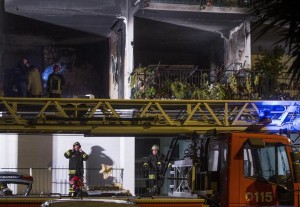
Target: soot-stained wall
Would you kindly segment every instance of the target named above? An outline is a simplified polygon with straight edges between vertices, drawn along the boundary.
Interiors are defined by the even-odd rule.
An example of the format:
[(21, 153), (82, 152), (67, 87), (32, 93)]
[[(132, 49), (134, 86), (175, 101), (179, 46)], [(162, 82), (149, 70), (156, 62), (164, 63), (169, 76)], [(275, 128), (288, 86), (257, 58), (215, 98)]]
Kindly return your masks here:
[[(23, 57), (27, 58), (30, 64), (39, 68), (42, 75), (48, 69), (52, 70), (53, 64), (58, 63), (62, 65), (64, 75), (66, 79), (66, 84), (63, 90), (62, 97), (75, 97), (82, 96), (86, 94), (93, 94), (97, 98), (108, 98), (108, 77), (109, 57), (108, 39), (103, 37), (82, 32), (19, 16), (5, 13), (5, 20), (2, 26), (3, 34), (5, 38), (2, 62), (0, 72), (3, 79), (4, 96), (8, 97), (12, 97), (16, 96), (15, 87), (15, 79), (14, 72), (19, 62)], [(47, 97), (45, 85), (44, 83), (44, 92), (43, 96)]]
[(52, 71), (53, 64), (58, 63), (62, 66), (63, 74), (66, 80), (66, 84), (63, 89), (63, 97), (78, 97), (83, 96), (86, 94), (93, 94), (97, 98), (108, 98), (108, 69), (108, 46), (106, 41), (98, 43), (93, 43), (76, 45), (56, 46), (50, 46), (44, 47), (43, 51), (44, 59), (44, 80), (47, 76), (49, 71)]

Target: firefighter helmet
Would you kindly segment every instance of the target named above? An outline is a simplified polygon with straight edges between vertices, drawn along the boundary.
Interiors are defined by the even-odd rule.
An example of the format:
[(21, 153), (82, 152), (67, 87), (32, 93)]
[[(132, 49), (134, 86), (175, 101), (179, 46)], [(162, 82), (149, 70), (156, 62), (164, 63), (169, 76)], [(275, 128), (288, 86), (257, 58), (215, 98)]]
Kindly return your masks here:
[(75, 142), (73, 145), (74, 148), (77, 144), (81, 149), (81, 144), (79, 142)]
[(151, 149), (154, 150), (159, 150), (159, 146), (155, 144), (156, 145), (153, 145)]
[(59, 71), (60, 70), (60, 66), (57, 64), (56, 63), (53, 67), (53, 71)]

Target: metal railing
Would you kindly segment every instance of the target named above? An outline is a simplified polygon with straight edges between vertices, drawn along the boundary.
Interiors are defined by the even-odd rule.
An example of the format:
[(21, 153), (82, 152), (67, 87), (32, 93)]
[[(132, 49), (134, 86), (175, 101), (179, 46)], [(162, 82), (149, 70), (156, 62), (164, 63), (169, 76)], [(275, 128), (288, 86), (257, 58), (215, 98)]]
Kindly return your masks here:
[(247, 8), (252, 6), (252, 0), (151, 0), (151, 2), (156, 3), (162, 3), (177, 4), (196, 5), (206, 5), (220, 7), (247, 7)]
[(164, 3), (179, 4), (187, 4), (194, 5), (198, 5), (202, 2), (204, 1), (201, 0), (151, 0), (151, 2), (158, 3)]
[(142, 164), (139, 164), (135, 166), (135, 194), (138, 195), (143, 195), (147, 193), (147, 183), (149, 180), (148, 176)]
[[(33, 182), (32, 189), (30, 195), (42, 195), (55, 194), (68, 195), (69, 185), (69, 178), (68, 171), (69, 171), (67, 167), (50, 167), (48, 168), (1, 168), (1, 171), (5, 171), (18, 172), (25, 175), (31, 175), (33, 178)], [(123, 184), (123, 168), (112, 168), (112, 170), (108, 175), (104, 177), (103, 174), (99, 173), (100, 169), (98, 168), (84, 168), (84, 184), (87, 190), (95, 188), (109, 189), (109, 187), (118, 187), (122, 188)], [(24, 190), (22, 186), (13, 184), (9, 184), (8, 186), (13, 192), (13, 194), (22, 195)]]

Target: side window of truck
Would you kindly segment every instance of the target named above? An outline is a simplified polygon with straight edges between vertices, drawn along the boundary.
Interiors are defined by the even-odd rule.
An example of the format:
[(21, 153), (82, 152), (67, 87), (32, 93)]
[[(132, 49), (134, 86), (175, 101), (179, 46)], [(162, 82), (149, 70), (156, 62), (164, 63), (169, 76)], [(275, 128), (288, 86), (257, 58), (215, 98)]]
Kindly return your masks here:
[(244, 176), (245, 176), (249, 177), (254, 175), (254, 168), (252, 154), (250, 149), (244, 149)]
[(291, 174), (288, 160), (287, 153), (284, 146), (273, 144), (269, 144), (262, 148), (254, 148), (245, 143), (243, 151), (243, 162), (244, 176), (249, 177), (264, 179), (276, 183), (280, 183), (283, 179), (285, 180), (292, 175)]
[(254, 148), (246, 144), (244, 147), (244, 176), (251, 177), (258, 177), (266, 179), (268, 179), (275, 174), (275, 147), (273, 146), (268, 146), (264, 148)]
[(212, 146), (210, 146), (208, 160), (208, 171), (214, 172), (222, 170), (224, 170), (225, 167), (226, 169), (227, 157), (228, 155), (227, 144), (221, 143), (216, 143)]
[(217, 149), (213, 149), (215, 150), (210, 150), (209, 153), (208, 167), (208, 171), (218, 171), (219, 157), (219, 150)]

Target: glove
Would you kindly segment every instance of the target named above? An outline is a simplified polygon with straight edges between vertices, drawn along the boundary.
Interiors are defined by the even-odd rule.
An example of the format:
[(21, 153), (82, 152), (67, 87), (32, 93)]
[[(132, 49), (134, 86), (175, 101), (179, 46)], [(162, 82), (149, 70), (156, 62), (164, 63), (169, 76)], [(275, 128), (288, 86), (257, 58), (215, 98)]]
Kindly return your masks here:
[(149, 167), (148, 163), (144, 163), (143, 168), (144, 166), (144, 168), (146, 171)]

